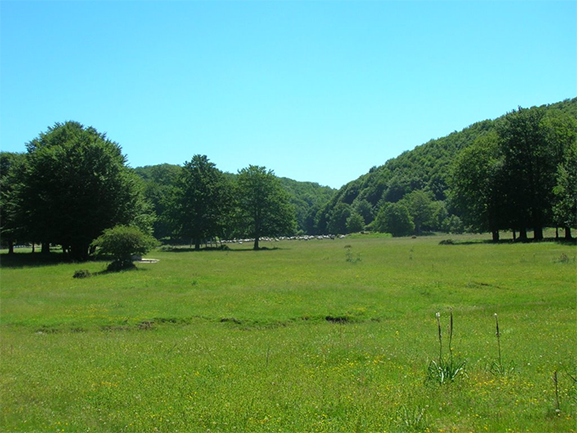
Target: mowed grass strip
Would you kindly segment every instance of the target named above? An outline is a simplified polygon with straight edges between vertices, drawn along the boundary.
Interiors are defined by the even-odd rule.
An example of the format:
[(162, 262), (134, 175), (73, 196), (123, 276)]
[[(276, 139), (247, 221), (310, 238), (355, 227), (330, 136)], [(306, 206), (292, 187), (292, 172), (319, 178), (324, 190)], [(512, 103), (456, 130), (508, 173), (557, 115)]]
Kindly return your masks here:
[[(4, 255), (1, 282), (1, 431), (340, 431), (574, 431), (576, 419), (576, 250), (574, 246), (552, 243), (439, 245), (441, 236), (415, 239), (364, 237), (337, 240), (265, 243), (269, 250), (255, 252), (234, 244), (230, 251), (178, 252), (155, 251), (149, 255), (160, 262), (138, 265), (138, 271), (103, 273), (105, 262), (16, 267)], [(466, 361), (466, 377), (444, 386), (426, 382), (427, 364), (439, 355), (435, 313), (440, 311), (445, 334), (451, 309), (455, 317), (453, 343), (454, 355)], [(503, 362), (512, 369), (509, 375), (493, 375), (489, 368), (498, 356), (493, 313), (499, 313)], [(77, 269), (88, 269), (94, 276), (82, 279), (71, 278)], [(551, 378), (556, 370), (559, 378), (557, 390)]]

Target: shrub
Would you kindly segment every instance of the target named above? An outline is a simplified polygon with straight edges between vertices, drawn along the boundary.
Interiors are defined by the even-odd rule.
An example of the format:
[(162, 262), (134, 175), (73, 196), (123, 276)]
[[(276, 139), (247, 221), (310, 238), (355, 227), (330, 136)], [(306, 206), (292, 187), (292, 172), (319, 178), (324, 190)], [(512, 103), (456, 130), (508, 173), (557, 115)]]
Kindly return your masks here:
[(87, 278), (91, 276), (91, 274), (89, 270), (76, 270), (73, 276), (73, 278)]
[(113, 271), (134, 267), (132, 260), (132, 256), (142, 256), (148, 252), (157, 245), (156, 239), (149, 235), (144, 233), (135, 227), (121, 225), (110, 229), (105, 230), (102, 235), (93, 242), (94, 246), (99, 248), (99, 254), (104, 255), (111, 256), (113, 260), (108, 269)]

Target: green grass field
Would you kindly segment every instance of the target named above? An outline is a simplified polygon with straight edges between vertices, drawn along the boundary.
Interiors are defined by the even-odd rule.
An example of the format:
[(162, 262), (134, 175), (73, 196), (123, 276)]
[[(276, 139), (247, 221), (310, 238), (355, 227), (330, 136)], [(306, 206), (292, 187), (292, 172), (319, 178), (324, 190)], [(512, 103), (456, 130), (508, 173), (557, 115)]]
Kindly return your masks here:
[[(290, 241), (262, 244), (269, 250), (251, 252), (248, 245), (233, 245), (229, 251), (155, 251), (148, 255), (161, 261), (154, 264), (139, 264), (137, 270), (105, 274), (106, 262), (75, 264), (29, 261), (30, 254), (2, 255), (1, 286), (0, 431), (5, 432), (447, 432), (577, 432), (577, 271), (575, 246), (550, 242), (530, 244), (488, 244), (473, 236), (452, 237), (464, 244), (439, 245), (442, 235), (416, 239), (355, 236), (341, 240)], [(454, 314), (453, 357), (465, 363), (465, 374), (443, 385), (427, 379), (427, 367), (440, 356), (435, 313), (441, 312), (444, 357), (448, 357), (449, 315)], [(499, 359), (494, 314), (499, 316), (503, 374), (490, 368)], [(72, 275), (83, 268), (93, 276), (76, 280)]]

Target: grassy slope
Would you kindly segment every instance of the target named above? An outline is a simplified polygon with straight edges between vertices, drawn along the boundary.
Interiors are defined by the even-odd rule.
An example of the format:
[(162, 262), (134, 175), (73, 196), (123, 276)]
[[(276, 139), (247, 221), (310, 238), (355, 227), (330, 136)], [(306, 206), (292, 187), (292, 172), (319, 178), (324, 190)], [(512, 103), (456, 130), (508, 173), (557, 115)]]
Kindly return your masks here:
[[(96, 272), (103, 270), (105, 263), (63, 264), (14, 268), (4, 259), (1, 280), (1, 343), (0, 386), (2, 431), (246, 431), (507, 431), (575, 431), (576, 387), (570, 376), (576, 377), (575, 247), (556, 244), (484, 244), (440, 246), (438, 237), (425, 239), (360, 238), (330, 241), (286, 242), (268, 245), (279, 249), (255, 252), (237, 246), (231, 252), (153, 252), (158, 264), (139, 265), (139, 271), (97, 275), (87, 279), (72, 279), (74, 271), (81, 268)], [(467, 360), (468, 377), (442, 387), (424, 383), (428, 362), (438, 354), (435, 312), (441, 312), (445, 329), (450, 308), (455, 312), (454, 355)], [(516, 364), (513, 376), (495, 377), (486, 369), (497, 357), (493, 314), (499, 312), (504, 362)], [(555, 391), (550, 376), (558, 369), (561, 415), (554, 415)], [(346, 324), (327, 321), (327, 317), (346, 320)], [(347, 261), (347, 251), (360, 262)]]

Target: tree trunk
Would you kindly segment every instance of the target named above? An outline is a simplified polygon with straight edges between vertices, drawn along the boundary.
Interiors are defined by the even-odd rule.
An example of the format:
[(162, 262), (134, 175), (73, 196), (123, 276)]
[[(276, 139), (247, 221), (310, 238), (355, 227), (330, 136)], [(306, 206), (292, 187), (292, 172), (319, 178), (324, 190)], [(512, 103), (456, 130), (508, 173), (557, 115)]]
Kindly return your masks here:
[(77, 261), (84, 261), (88, 260), (88, 251), (89, 245), (84, 243), (77, 243), (79, 244), (74, 244), (70, 246), (70, 256), (72, 260)]
[(14, 241), (10, 240), (8, 242), (8, 254), (10, 255), (14, 254)]
[(492, 241), (495, 242), (499, 242), (500, 239), (499, 230), (493, 230), (492, 233)]
[(534, 230), (534, 240), (543, 240), (544, 236), (543, 235), (543, 228), (541, 227), (535, 227)]
[(559, 228), (560, 227), (556, 226), (555, 231), (555, 239), (558, 240), (559, 240)]
[(254, 242), (254, 248), (252, 249), (257, 250), (259, 249), (259, 238), (260, 237), (256, 236)]
[(50, 252), (50, 243), (44, 242), (42, 242), (41, 247), (41, 254), (49, 254)]
[(571, 233), (571, 228), (567, 226), (567, 227), (564, 228), (565, 232), (565, 240), (571, 240), (573, 239)]
[(200, 249), (200, 241), (199, 239), (195, 239), (194, 244), (195, 242), (195, 251), (199, 251)]
[(528, 238), (527, 235), (527, 229), (523, 227), (519, 231), (519, 240), (522, 242), (526, 242)]
[(513, 238), (513, 242), (516, 242), (516, 231), (514, 228), (512, 231)]

